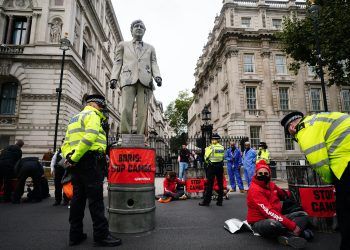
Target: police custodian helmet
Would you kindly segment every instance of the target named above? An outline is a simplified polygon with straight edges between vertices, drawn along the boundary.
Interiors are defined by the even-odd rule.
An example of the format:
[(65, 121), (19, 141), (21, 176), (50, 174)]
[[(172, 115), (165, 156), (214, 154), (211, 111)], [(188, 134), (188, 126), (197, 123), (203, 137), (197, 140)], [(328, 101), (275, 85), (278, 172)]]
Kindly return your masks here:
[(213, 133), (211, 137), (211, 139), (213, 139), (220, 140), (221, 138), (218, 133)]
[(93, 102), (94, 102), (98, 104), (103, 107), (105, 107), (106, 106), (105, 97), (101, 95), (97, 94), (92, 94), (94, 95), (88, 95), (85, 99), (86, 103)]
[(297, 111), (293, 112), (292, 112), (288, 114), (281, 120), (281, 124), (284, 128), (287, 133), (288, 131), (288, 127), (291, 122), (299, 118), (303, 118), (304, 116), (305, 115), (301, 112)]

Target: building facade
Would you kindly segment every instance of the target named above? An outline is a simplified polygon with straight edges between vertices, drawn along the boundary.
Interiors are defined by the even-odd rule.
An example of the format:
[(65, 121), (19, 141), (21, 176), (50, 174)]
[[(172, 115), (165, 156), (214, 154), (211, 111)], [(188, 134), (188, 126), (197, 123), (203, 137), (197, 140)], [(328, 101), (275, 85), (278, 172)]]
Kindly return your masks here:
[(110, 0), (78, 0), (74, 1), (66, 0), (49, 0), (45, 1), (31, 0), (0, 0), (0, 139), (1, 143), (0, 148), (13, 143), (18, 139), (22, 139), (26, 142), (22, 152), (27, 155), (40, 155), (53, 146), (55, 127), (57, 102), (58, 100), (56, 90), (59, 86), (62, 57), (62, 50), (60, 50), (60, 39), (66, 35), (72, 45), (66, 53), (63, 75), (61, 104), (58, 131), (58, 146), (64, 135), (69, 119), (81, 110), (84, 105), (83, 100), (86, 95), (98, 93), (106, 96), (109, 112), (111, 129), (110, 133), (115, 134), (118, 130), (120, 95), (119, 90), (111, 90), (107, 84), (111, 72), (115, 49), (117, 45), (123, 38)]
[[(281, 29), (284, 16), (295, 16), (299, 18), (305, 18), (306, 14), (305, 0), (301, 2), (293, 0), (280, 1), (248, 0), (224, 0), (220, 14), (215, 19), (214, 27), (203, 50), (203, 54), (199, 58), (195, 72), (195, 86), (193, 90), (195, 100), (190, 108), (188, 113), (189, 117), (188, 130), (190, 136), (200, 135), (201, 117), (201, 112), (206, 105), (211, 112), (214, 131), (224, 136), (247, 136), (256, 148), (260, 141), (265, 141), (268, 145), (273, 159), (297, 159), (303, 157), (297, 145), (290, 137), (285, 134), (280, 122), (284, 115), (294, 110), (299, 110), (307, 114), (323, 111), (323, 104), (320, 80), (316, 76), (313, 69), (306, 65), (302, 66), (297, 75), (288, 69), (288, 64), (292, 61), (281, 51), (281, 46), (274, 34)], [(326, 88), (327, 102), (330, 111), (350, 112), (350, 94), (348, 87), (331, 86)]]

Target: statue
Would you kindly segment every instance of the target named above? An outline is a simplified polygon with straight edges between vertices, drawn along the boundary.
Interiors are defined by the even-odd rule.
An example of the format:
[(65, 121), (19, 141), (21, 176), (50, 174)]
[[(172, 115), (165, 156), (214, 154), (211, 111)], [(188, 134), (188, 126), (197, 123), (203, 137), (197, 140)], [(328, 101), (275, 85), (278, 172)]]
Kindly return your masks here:
[(55, 20), (54, 23), (51, 24), (50, 35), (50, 42), (59, 42), (61, 38), (61, 23), (57, 20)]
[(157, 62), (155, 50), (153, 46), (142, 41), (146, 29), (144, 24), (141, 20), (137, 20), (131, 23), (131, 32), (133, 37), (133, 41), (122, 42), (117, 46), (116, 56), (111, 76), (110, 86), (113, 90), (118, 82), (121, 89), (122, 103), (120, 133), (123, 134), (131, 134), (132, 124), (133, 108), (136, 97), (137, 111), (137, 134), (144, 134), (147, 118), (148, 106), (153, 90), (155, 89), (152, 78), (153, 77), (159, 88), (162, 84), (162, 80)]

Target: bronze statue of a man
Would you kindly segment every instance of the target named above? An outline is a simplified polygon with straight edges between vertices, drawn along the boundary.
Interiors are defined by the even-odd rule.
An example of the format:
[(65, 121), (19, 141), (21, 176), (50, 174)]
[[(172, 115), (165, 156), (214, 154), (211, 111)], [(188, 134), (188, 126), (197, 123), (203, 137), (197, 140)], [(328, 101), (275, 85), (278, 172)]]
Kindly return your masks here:
[(121, 89), (122, 99), (121, 121), (120, 130), (120, 134), (131, 134), (133, 110), (134, 103), (136, 97), (137, 111), (137, 134), (144, 134), (147, 118), (148, 104), (154, 88), (152, 76), (156, 82), (159, 88), (162, 84), (162, 80), (157, 62), (155, 50), (153, 46), (142, 41), (146, 29), (144, 24), (141, 20), (137, 20), (131, 23), (131, 32), (133, 37), (133, 41), (121, 42), (118, 46), (116, 53), (116, 57), (112, 71), (110, 85), (113, 90), (118, 82)]

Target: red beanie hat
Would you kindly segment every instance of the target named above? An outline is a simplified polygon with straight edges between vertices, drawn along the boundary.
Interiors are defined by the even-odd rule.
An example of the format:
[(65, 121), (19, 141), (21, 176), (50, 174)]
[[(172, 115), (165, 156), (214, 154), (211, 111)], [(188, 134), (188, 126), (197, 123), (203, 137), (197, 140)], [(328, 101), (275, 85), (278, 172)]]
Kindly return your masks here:
[(261, 160), (256, 163), (256, 166), (255, 175), (260, 169), (265, 168), (267, 170), (268, 170), (270, 177), (271, 175), (271, 170), (270, 168), (265, 161), (266, 160)]

